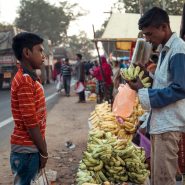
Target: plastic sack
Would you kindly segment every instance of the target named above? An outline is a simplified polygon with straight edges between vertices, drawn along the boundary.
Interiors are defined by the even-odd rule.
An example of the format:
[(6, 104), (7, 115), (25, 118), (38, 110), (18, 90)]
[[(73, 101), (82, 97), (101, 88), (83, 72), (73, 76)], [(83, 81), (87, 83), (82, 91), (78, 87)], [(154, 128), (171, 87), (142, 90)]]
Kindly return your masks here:
[(40, 175), (39, 173), (36, 179), (37, 180), (32, 181), (31, 184), (32, 185), (51, 185), (51, 183), (50, 183), (46, 174), (45, 170), (42, 169)]
[(148, 42), (146, 42), (146, 40), (142, 38), (138, 38), (136, 44), (132, 58), (131, 63), (136, 64), (140, 64), (144, 65), (145, 64), (149, 61), (150, 55), (152, 51), (152, 45)]
[(79, 93), (85, 90), (84, 84), (81, 82), (77, 82), (76, 85), (75, 89), (76, 93)]
[(60, 80), (58, 83), (57, 81), (56, 90), (58, 91), (62, 89), (62, 82)]
[(61, 75), (59, 74), (58, 73), (57, 78), (56, 90), (59, 91), (63, 88), (63, 79)]
[(125, 118), (129, 117), (132, 114), (135, 103), (136, 97), (136, 92), (130, 88), (128, 84), (121, 84), (118, 89), (118, 93), (115, 98), (112, 109), (115, 116)]

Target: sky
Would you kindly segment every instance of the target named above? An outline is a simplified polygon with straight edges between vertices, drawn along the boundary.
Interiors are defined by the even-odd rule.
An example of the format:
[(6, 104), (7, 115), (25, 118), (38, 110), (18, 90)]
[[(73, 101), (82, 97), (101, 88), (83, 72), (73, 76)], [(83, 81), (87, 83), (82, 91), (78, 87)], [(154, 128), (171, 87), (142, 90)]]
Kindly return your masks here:
[[(86, 35), (90, 38), (93, 38), (93, 32), (92, 25), (94, 25), (95, 29), (95, 31), (99, 29), (106, 19), (111, 14), (103, 12), (110, 12), (111, 8), (111, 6), (118, 0), (66, 0), (70, 3), (78, 3), (81, 8), (82, 8), (89, 13), (85, 16), (80, 18), (79, 17), (77, 21), (71, 23), (68, 31), (68, 35), (74, 35), (79, 34), (80, 31), (84, 31), (88, 34)], [(13, 23), (14, 20), (16, 16), (16, 12), (20, 4), (20, 0), (0, 0), (0, 22), (9, 23)], [(52, 4), (57, 4), (59, 0), (47, 0)]]

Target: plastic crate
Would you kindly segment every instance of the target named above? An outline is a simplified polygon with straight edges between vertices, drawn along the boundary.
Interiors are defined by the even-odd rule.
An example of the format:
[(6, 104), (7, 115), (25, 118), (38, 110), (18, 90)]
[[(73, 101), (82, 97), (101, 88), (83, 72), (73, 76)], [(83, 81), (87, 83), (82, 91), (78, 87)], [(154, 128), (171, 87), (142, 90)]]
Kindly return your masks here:
[(185, 174), (185, 135), (183, 132), (182, 137), (179, 143), (179, 146), (178, 159), (179, 168), (181, 173)]

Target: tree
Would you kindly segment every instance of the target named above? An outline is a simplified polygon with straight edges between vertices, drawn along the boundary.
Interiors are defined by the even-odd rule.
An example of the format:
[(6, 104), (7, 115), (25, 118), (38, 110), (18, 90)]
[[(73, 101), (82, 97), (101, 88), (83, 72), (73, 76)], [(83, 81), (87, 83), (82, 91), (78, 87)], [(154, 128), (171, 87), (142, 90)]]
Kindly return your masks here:
[(12, 29), (13, 25), (9, 24), (6, 24), (0, 23), (0, 31), (7, 31), (8, 29), (8, 31)]
[(60, 2), (59, 6), (52, 5), (47, 2), (44, 0), (21, 0), (19, 9), (18, 10), (18, 16), (15, 21), (16, 26), (24, 30), (40, 34), (42, 36), (50, 39), (54, 45), (56, 45), (60, 44), (67, 35), (67, 30), (70, 23), (70, 22), (74, 20), (80, 16), (82, 16), (82, 14), (77, 11), (73, 11), (73, 9), (78, 5), (76, 4), (70, 4), (66, 1)]
[(95, 30), (95, 38), (101, 38), (102, 35), (107, 25), (110, 18), (110, 17), (107, 19), (106, 19), (99, 30)]
[(142, 3), (143, 8), (143, 12), (145, 12), (151, 8), (155, 6), (157, 6), (163, 8), (164, 3), (165, 4), (165, 8), (169, 15), (182, 15), (182, 9), (184, 2), (184, 0), (138, 0), (118, 0), (118, 3), (124, 3), (125, 12), (128, 13), (140, 13), (140, 9), (139, 2), (140, 1), (141, 5)]
[(82, 54), (84, 59), (87, 60), (91, 59), (92, 57), (92, 50), (94, 49), (94, 45), (92, 41), (89, 39), (87, 37), (86, 33), (83, 31), (81, 31), (79, 35), (74, 35), (70, 37), (69, 36), (68, 42), (68, 46), (72, 51), (74, 53), (80, 53)]

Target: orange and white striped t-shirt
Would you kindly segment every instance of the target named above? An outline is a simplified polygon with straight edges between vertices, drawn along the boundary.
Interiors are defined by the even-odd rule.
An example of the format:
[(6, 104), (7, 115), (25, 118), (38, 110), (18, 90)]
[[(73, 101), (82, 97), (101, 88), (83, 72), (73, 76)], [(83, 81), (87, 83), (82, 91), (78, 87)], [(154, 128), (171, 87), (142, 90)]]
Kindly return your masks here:
[(11, 91), (11, 108), (14, 121), (15, 124), (13, 132), (11, 136), (11, 144), (15, 146), (21, 146), (30, 147), (34, 146), (29, 134), (28, 129), (36, 127), (37, 125), (40, 127), (40, 131), (42, 135), (43, 139), (45, 139), (46, 121), (46, 106), (44, 92), (43, 88), (40, 82), (32, 76), (32, 73), (26, 72), (21, 67), (16, 74), (12, 82)]

